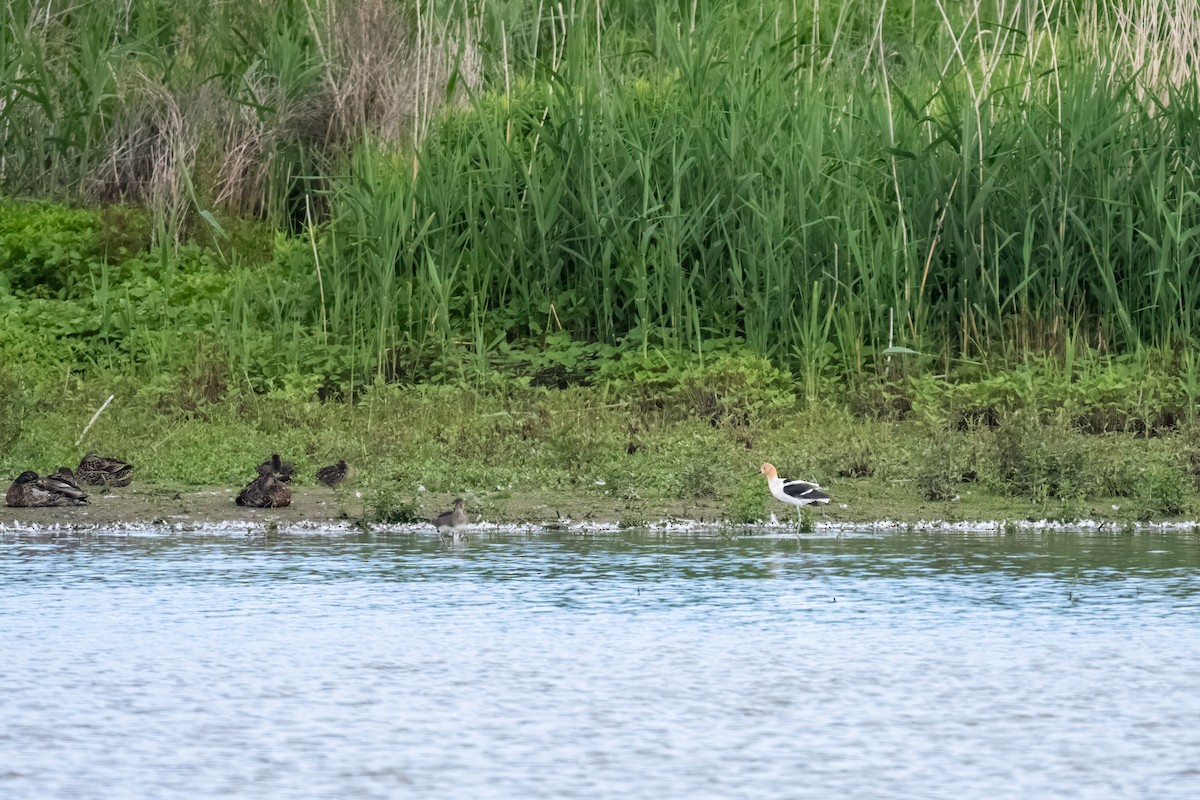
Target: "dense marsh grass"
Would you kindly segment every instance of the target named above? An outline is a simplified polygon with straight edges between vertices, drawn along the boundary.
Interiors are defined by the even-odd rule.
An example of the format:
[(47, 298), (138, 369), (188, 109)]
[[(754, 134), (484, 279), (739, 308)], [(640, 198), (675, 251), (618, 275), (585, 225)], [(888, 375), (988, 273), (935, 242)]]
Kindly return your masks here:
[[(621, 355), (644, 363), (747, 347), (799, 376), (802, 395), (814, 400), (871, 377), (927, 372), (974, 375), (977, 362), (1049, 352), (1071, 373), (1076, 358), (1188, 348), (1200, 323), (1200, 83), (1186, 60), (1200, 48), (1200, 13), (1192, 4), (986, 0), (966, 4), (748, 3), (356, 3), (340, 0), (59, 5), (21, 0), (8, 4), (0, 34), (0, 190), (11, 196), (144, 203), (156, 212), (148, 238), (162, 251), (128, 262), (110, 251), (84, 256), (70, 287), (53, 287), (75, 339), (56, 338), (53, 358), (198, 385), (215, 398), (233, 386), (353, 394), (374, 380), (482, 380), (496, 367), (521, 367), (551, 351), (575, 378)], [(239, 215), (257, 216), (290, 235), (248, 248), (232, 231)], [(55, 315), (22, 302), (30, 328)], [(213, 246), (201, 253), (181, 244), (199, 236)]]
[(469, 17), (454, 18), (429, 3), (394, 3), (383, 0), (270, 0), (251, 4), (222, 0), (128, 3), (107, 0), (62, 5), (38, 0), (16, 0), (7, 4), (0, 32), (0, 132), (3, 144), (0, 179), (7, 194), (47, 196), (83, 201), (130, 201), (150, 205), (176, 228), (205, 208), (223, 207), (233, 212), (265, 215), (278, 225), (302, 219), (304, 192), (321, 185), (321, 177), (350, 145), (365, 136), (397, 146), (409, 144), (431, 119), (431, 111), (455, 94), (451, 82), (464, 86), (478, 82), (480, 65)]
[[(1197, 84), (1187, 74), (1122, 70), (1121, 41), (1112, 41), (1113, 60), (1093, 47), (1097, 37), (1119, 37), (1128, 17), (1109, 8), (1120, 25), (1089, 8), (998, 3), (969, 6), (961, 17), (879, 17), (874, 31), (837, 12), (841, 50), (825, 49), (810, 17), (764, 16), (760, 7), (709, 6), (694, 25), (661, 7), (646, 42), (619, 37), (636, 57), (618, 58), (584, 21), (555, 56), (556, 70), (540, 65), (440, 120), (409, 162), (363, 152), (347, 177), (333, 182), (331, 232), (338, 294), (368, 299), (354, 319), (379, 338), (377, 353), (404, 352), (459, 330), (476, 353), (564, 328), (575, 338), (625, 344), (626, 348), (703, 351), (705, 340), (739, 340), (800, 372), (810, 397), (837, 377), (878, 369), (889, 346), (967, 358), (1034, 351), (1119, 351), (1186, 344), (1195, 336), (1200, 212)], [(1159, 15), (1185, 15), (1160, 5)]]

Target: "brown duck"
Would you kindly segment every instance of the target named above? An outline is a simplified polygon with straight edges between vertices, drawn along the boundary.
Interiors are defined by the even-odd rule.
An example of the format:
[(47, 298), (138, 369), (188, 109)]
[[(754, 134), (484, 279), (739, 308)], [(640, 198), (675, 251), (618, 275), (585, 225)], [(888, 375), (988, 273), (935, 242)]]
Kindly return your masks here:
[(43, 480), (52, 480), (56, 482), (60, 485), (74, 489), (78, 491), (83, 491), (79, 483), (77, 474), (68, 467), (62, 466), (56, 472), (49, 475)]
[(291, 472), (287, 472), (284, 478), (284, 466), (276, 453), (268, 460), (259, 465), (259, 476), (248, 484), (239, 494), (235, 501), (237, 505), (262, 508), (277, 508), (289, 506), (291, 502), (292, 491), (286, 482), (290, 480)]
[(351, 470), (344, 459), (340, 459), (336, 464), (320, 468), (316, 472), (316, 480), (319, 482), (328, 486), (335, 486), (348, 478)]
[(50, 507), (82, 505), (87, 503), (87, 495), (78, 485), (70, 469), (63, 467), (53, 474), (40, 479), (35, 471), (27, 471), (18, 476), (6, 493), (6, 504), (11, 507)]
[(268, 473), (272, 473), (278, 481), (286, 483), (291, 481), (295, 471), (294, 466), (291, 462), (281, 461), (277, 454), (273, 454), (270, 458), (266, 459), (258, 465), (258, 471), (260, 476)]
[(120, 487), (128, 486), (133, 478), (133, 465), (115, 458), (101, 456), (94, 452), (89, 452), (82, 458), (76, 471), (79, 479), (87, 484), (99, 486)]

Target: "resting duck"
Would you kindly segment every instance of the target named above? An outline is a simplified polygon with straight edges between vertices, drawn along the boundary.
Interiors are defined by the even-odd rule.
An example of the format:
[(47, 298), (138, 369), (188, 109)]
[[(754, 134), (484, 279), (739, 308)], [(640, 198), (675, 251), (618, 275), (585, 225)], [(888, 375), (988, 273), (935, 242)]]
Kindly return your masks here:
[(129, 486), (133, 477), (133, 465), (115, 458), (101, 456), (93, 452), (89, 452), (82, 458), (76, 471), (79, 478), (85, 483), (98, 486), (121, 487)]
[(469, 520), (464, 510), (464, 499), (460, 497), (455, 499), (452, 510), (441, 513), (431, 521), (437, 528), (440, 534), (456, 538), (460, 536), (459, 529), (467, 524)]
[(260, 476), (268, 473), (272, 473), (278, 481), (286, 483), (291, 481), (295, 471), (294, 466), (291, 462), (281, 461), (277, 453), (273, 455), (259, 464), (257, 468)]
[(814, 503), (830, 503), (830, 496), (824, 492), (819, 485), (813, 482), (778, 477), (776, 468), (771, 463), (763, 463), (760, 468), (760, 473), (767, 477), (769, 490), (774, 497), (779, 500), (797, 507), (798, 519), (800, 519), (800, 507)]
[(46, 476), (45, 480), (52, 480), (56, 482), (56, 485), (61, 485), (79, 491), (83, 491), (77, 480), (77, 475), (69, 467), (61, 466), (56, 472)]
[(11, 507), (50, 507), (82, 505), (87, 503), (87, 495), (78, 485), (70, 469), (63, 466), (58, 472), (40, 479), (35, 471), (27, 471), (18, 476), (6, 493), (6, 504)]
[(291, 471), (284, 478), (284, 466), (277, 454), (259, 466), (259, 476), (248, 484), (239, 494), (235, 501), (237, 505), (264, 508), (277, 508), (290, 506), (292, 494), (287, 482), (291, 478)]
[(344, 459), (340, 459), (336, 464), (320, 468), (316, 472), (316, 480), (319, 482), (328, 486), (335, 486), (348, 478), (351, 470)]

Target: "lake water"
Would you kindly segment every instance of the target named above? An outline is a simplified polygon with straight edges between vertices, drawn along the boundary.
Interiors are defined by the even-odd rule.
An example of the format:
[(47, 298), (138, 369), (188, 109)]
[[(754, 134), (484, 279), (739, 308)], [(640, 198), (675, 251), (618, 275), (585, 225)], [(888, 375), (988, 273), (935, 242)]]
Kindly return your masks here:
[(25, 798), (376, 798), (837, 798), (1200, 798), (1200, 538), (1191, 533), (902, 533), (804, 537), (490, 535), (453, 548), (428, 535), (260, 536), (0, 535), (0, 797)]

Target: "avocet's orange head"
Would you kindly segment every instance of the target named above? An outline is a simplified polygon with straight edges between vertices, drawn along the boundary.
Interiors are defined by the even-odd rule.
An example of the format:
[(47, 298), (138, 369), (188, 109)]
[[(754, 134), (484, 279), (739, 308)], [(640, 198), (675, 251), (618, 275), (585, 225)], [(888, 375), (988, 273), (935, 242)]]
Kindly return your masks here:
[(769, 463), (763, 463), (760, 468), (760, 473), (766, 476), (769, 480), (777, 477), (777, 472), (775, 467)]

